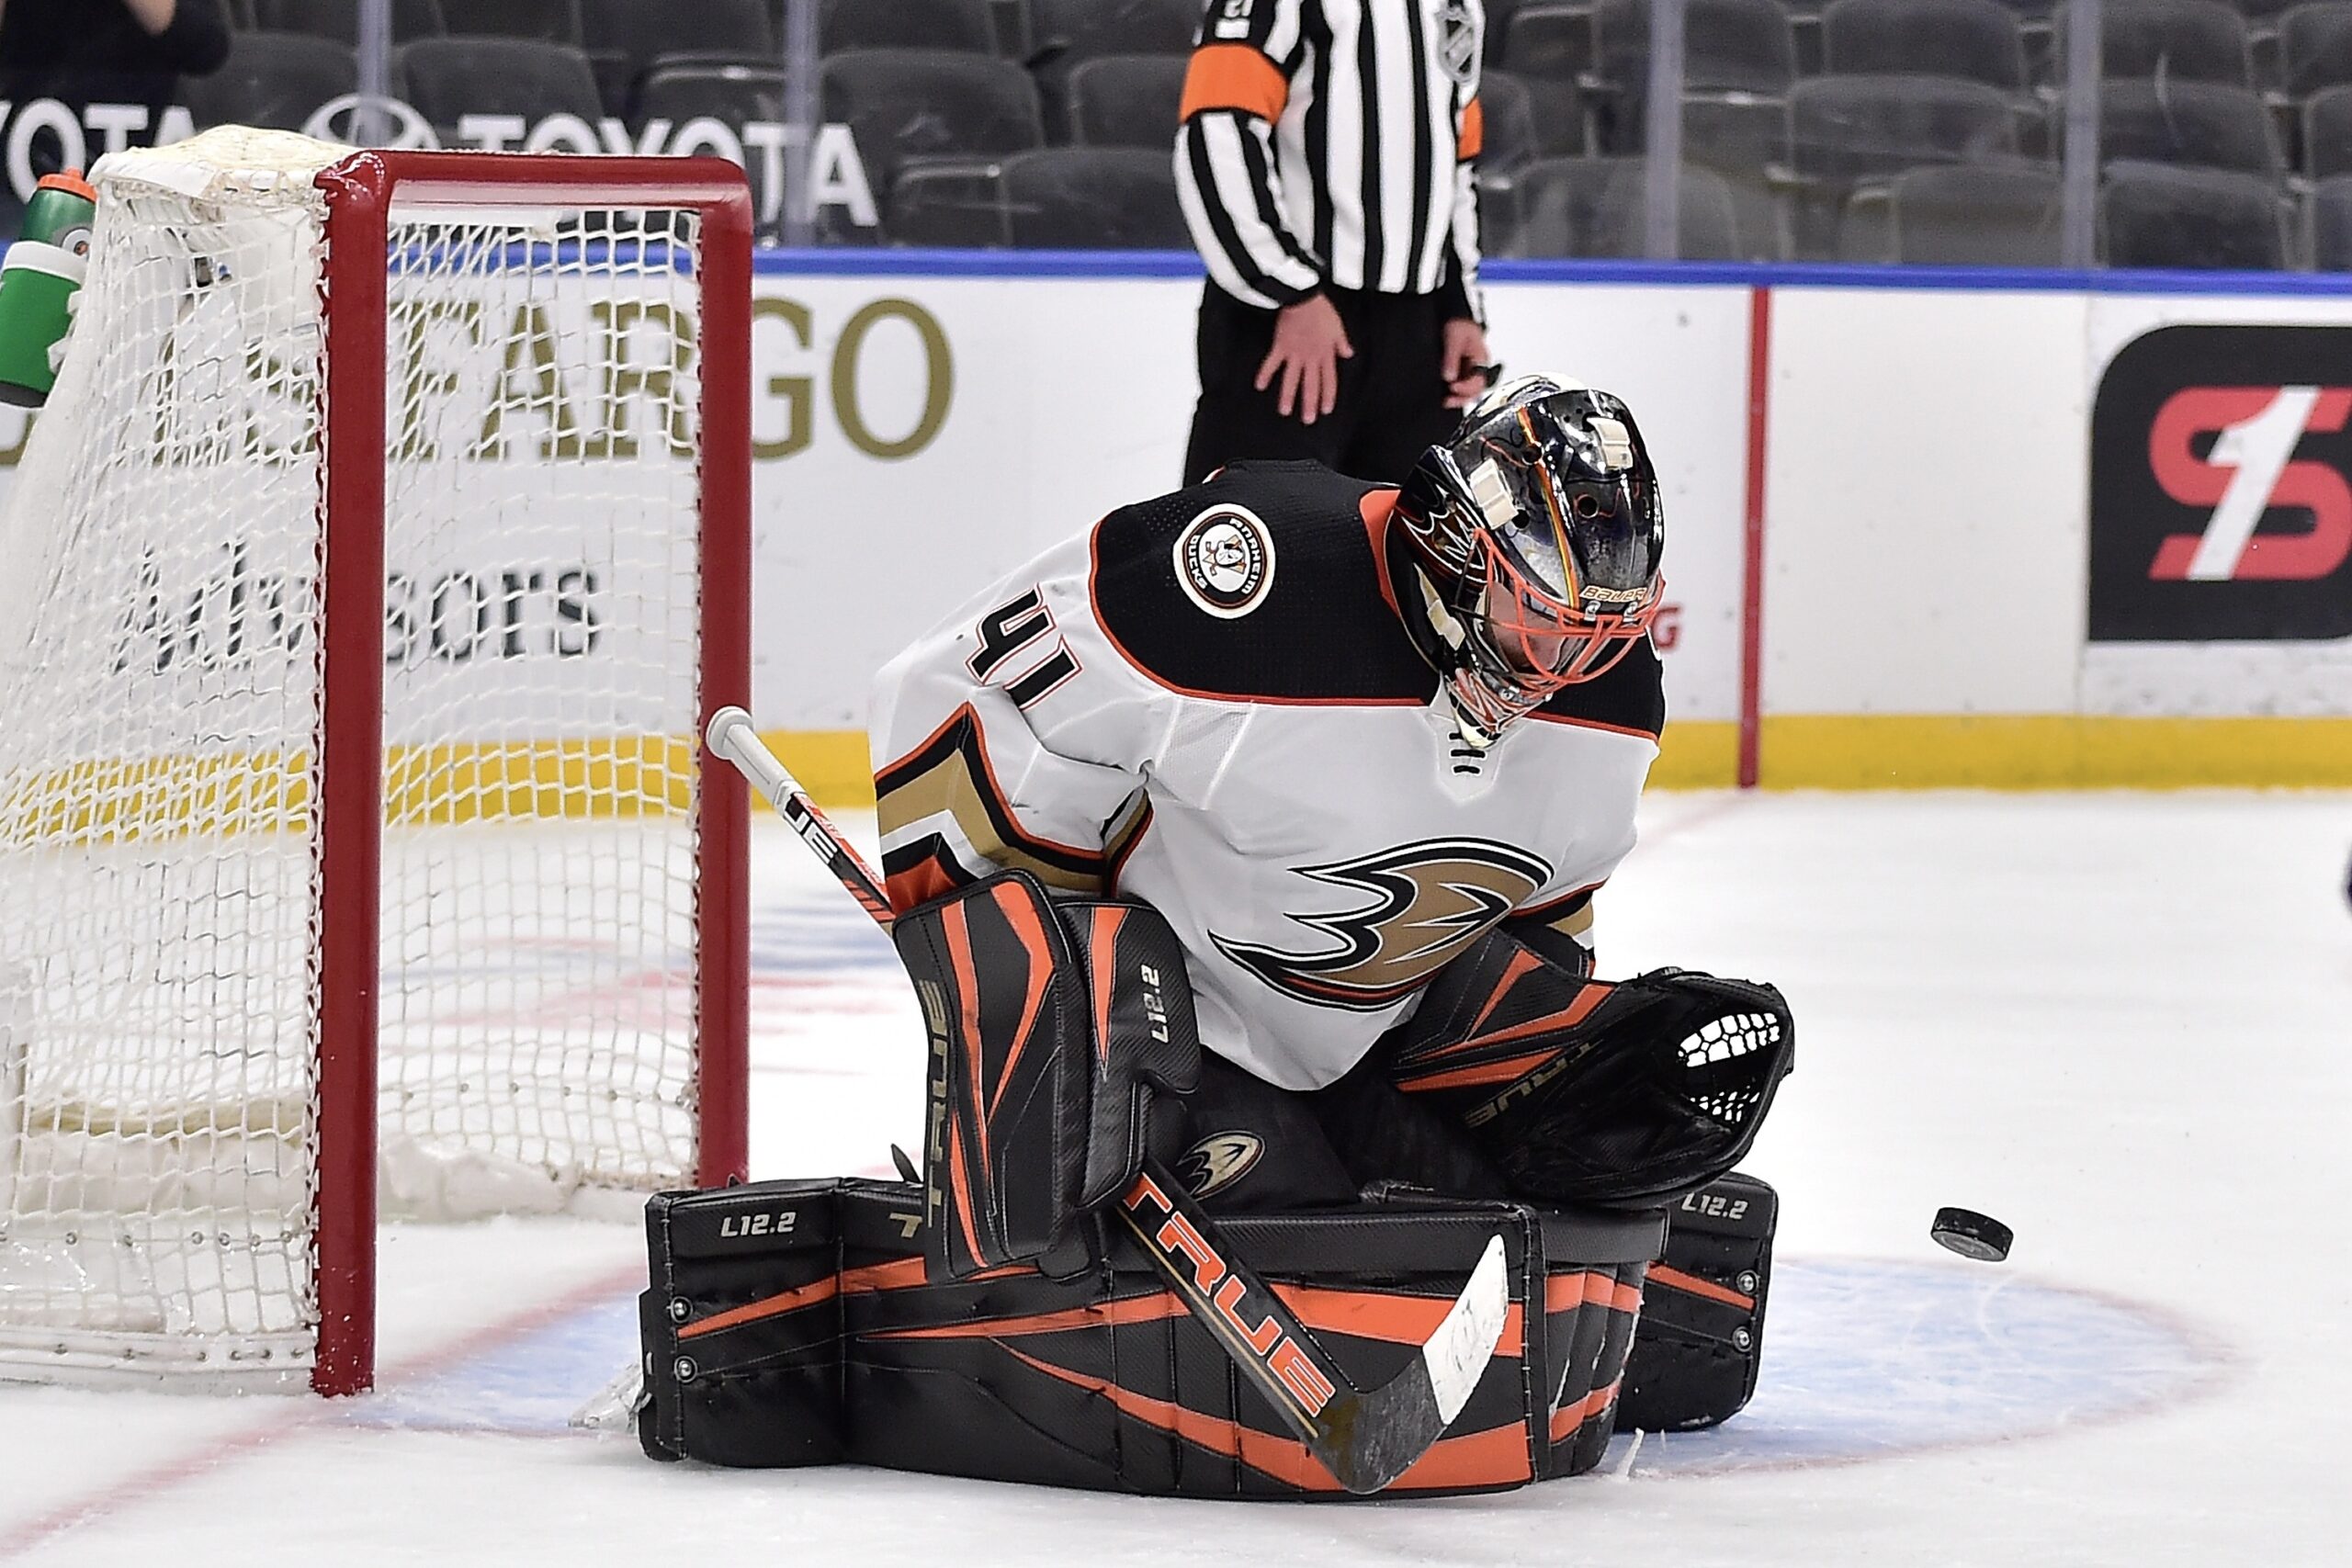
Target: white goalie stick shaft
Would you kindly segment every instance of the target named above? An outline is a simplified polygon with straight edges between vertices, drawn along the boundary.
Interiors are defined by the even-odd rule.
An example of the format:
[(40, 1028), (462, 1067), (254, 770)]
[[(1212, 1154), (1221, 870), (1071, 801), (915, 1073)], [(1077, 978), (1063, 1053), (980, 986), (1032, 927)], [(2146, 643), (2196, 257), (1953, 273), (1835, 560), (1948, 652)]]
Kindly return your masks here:
[(705, 738), (712, 752), (730, 763), (763, 794), (809, 849), (887, 932), (893, 924), (894, 915), (882, 881), (758, 735), (749, 714), (739, 706), (720, 708), (709, 720)]
[[(1464, 1289), (1418, 1357), (1388, 1382), (1368, 1392), (1355, 1388), (1325, 1348), (1227, 1241), (1180, 1181), (1148, 1156), (1137, 1179), (1111, 1209), (1168, 1286), (1337, 1481), (1351, 1494), (1381, 1491), (1424, 1454), (1460, 1412), (1487, 1365), (1508, 1320), (1509, 1294), (1505, 1249), (1499, 1235), (1489, 1238)], [(882, 882), (760, 739), (747, 712), (731, 706), (713, 715), (707, 730), (707, 746), (764, 794), (803, 842), (887, 931), (894, 919)]]

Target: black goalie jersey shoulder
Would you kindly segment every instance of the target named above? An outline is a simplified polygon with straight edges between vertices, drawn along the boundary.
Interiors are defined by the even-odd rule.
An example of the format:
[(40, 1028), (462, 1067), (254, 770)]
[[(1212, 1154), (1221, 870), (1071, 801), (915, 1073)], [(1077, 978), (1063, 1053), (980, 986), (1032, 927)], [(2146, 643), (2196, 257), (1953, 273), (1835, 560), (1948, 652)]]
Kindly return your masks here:
[(1651, 642), (1645, 637), (1615, 666), (1599, 677), (1565, 688), (1525, 722), (1547, 722), (1625, 732), (1656, 739), (1661, 734), (1667, 715), (1660, 661)]
[(1098, 623), (1127, 660), (1154, 682), (1190, 694), (1231, 700), (1284, 703), (1425, 704), (1435, 691), (1435, 677), (1413, 649), (1384, 599), (1365, 503), (1381, 491), (1312, 463), (1234, 464), (1204, 483), (1114, 512), (1097, 526), (1090, 586)]
[[(1237, 463), (1202, 484), (1112, 513), (1095, 529), (1090, 588), (1098, 622), (1126, 661), (1164, 687), (1211, 699), (1285, 704), (1421, 705), (1435, 696), (1437, 679), (1405, 633), (1383, 580), (1374, 540), (1394, 491), (1341, 476), (1316, 463)], [(1645, 640), (1603, 677), (1566, 689), (1532, 718), (1656, 737), (1665, 717), (1657, 659)]]

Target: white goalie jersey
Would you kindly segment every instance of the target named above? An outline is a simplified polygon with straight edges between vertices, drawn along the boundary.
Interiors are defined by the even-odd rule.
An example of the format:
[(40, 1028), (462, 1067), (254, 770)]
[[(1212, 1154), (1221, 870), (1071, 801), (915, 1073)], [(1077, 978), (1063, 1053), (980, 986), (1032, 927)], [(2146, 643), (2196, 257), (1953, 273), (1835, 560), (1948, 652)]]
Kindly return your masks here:
[(1248, 463), (1228, 468), (1201, 485), (1117, 511), (973, 600), (880, 671), (874, 692), (872, 737), (888, 892), (901, 910), (1011, 866), (1065, 894), (1132, 897), (1156, 907), (1184, 943), (1204, 1044), (1273, 1085), (1296, 1091), (1327, 1086), (1350, 1071), (1447, 963), (1504, 920), (1585, 942), (1593, 893), (1634, 845), (1635, 807), (1664, 716), (1657, 660), (1645, 642), (1602, 677), (1569, 687), (1483, 752), (1464, 744), (1396, 611), (1386, 529), (1396, 494), (1307, 463)]

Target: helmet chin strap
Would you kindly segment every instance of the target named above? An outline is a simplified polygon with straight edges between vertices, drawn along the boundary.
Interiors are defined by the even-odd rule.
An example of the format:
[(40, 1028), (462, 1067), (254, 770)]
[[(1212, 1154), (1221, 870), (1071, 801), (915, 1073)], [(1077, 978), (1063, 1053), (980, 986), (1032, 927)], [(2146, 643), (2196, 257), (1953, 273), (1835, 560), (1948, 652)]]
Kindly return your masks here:
[(1446, 607), (1424, 571), (1417, 563), (1411, 570), (1427, 621), (1439, 641), (1453, 654), (1453, 668), (1440, 670), (1440, 688), (1453, 716), (1456, 729), (1464, 743), (1476, 750), (1486, 751), (1498, 741), (1502, 722), (1491, 722), (1476, 713), (1463, 694), (1464, 682), (1475, 681), (1466, 647), (1468, 633)]
[(1442, 683), (1458, 736), (1464, 745), (1477, 751), (1486, 751), (1498, 742), (1499, 736), (1496, 729), (1491, 729), (1475, 716), (1464, 703), (1458, 686), (1460, 675), (1450, 675)]

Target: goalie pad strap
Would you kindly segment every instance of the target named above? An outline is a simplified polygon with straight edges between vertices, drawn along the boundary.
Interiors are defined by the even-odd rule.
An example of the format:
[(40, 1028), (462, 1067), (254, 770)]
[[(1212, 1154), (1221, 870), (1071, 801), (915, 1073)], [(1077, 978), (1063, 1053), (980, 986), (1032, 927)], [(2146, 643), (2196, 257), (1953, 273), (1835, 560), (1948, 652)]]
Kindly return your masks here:
[(1144, 1154), (1144, 1123), (1154, 1086), (1182, 1091), (1194, 1081), (1200, 1053), (1180, 945), (1165, 920), (1145, 906), (1095, 901), (1054, 902), (1028, 874), (1008, 870), (899, 917), (892, 932), (922, 1004), (931, 1053), (924, 1168), (931, 1277), (944, 1280), (1047, 1258), (1083, 1266), (1080, 1218), (1131, 1182)]

